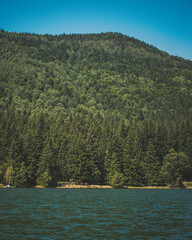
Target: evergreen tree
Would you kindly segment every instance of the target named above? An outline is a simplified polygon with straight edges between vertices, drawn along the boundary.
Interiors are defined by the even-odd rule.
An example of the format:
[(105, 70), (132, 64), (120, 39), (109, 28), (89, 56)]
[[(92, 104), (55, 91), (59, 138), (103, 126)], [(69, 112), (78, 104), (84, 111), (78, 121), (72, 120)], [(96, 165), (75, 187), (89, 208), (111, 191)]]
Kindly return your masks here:
[(37, 178), (37, 184), (40, 185), (46, 186), (51, 185), (55, 185), (58, 179), (57, 178), (57, 174), (55, 161), (53, 151), (51, 142), (49, 142), (48, 139), (43, 150), (40, 157), (40, 161), (38, 165)]
[(146, 154), (143, 161), (141, 163), (142, 172), (144, 177), (144, 184), (149, 185), (158, 185), (159, 168), (159, 164), (158, 157), (157, 159), (155, 148), (154, 146), (150, 141), (147, 149)]

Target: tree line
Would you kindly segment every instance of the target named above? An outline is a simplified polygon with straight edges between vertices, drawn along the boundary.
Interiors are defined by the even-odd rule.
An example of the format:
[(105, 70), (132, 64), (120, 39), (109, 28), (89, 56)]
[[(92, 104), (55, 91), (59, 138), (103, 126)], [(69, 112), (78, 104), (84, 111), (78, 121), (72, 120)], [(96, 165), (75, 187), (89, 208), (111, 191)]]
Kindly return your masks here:
[(128, 121), (123, 120), (115, 121), (112, 125), (106, 118), (112, 119), (112, 116), (90, 115), (86, 119), (78, 115), (65, 118), (62, 115), (56, 119), (52, 119), (45, 114), (41, 112), (37, 114), (30, 119), (18, 117), (14, 112), (6, 112), (2, 118), (1, 125), (1, 182), (3, 179), (4, 175), (9, 167), (13, 168), (12, 175), (12, 184), (19, 187), (24, 186), (42, 185), (46, 186), (51, 185), (56, 185), (57, 181), (94, 184), (127, 185), (164, 185), (169, 183), (174, 186), (180, 184), (182, 180), (191, 180), (191, 176), (192, 166), (190, 157), (192, 152), (191, 148), (192, 140), (191, 122), (187, 121), (179, 122), (156, 122), (151, 119), (147, 119), (141, 122), (132, 120)]

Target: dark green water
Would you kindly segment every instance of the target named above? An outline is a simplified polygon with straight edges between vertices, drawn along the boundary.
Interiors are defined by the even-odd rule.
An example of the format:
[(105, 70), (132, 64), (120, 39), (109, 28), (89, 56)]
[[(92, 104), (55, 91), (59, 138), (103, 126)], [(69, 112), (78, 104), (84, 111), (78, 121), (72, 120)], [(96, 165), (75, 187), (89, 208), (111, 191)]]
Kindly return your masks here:
[(113, 189), (0, 189), (0, 240), (19, 239), (118, 239), (177, 239), (181, 240), (186, 239), (192, 239), (192, 190), (127, 190), (121, 189), (117, 190)]

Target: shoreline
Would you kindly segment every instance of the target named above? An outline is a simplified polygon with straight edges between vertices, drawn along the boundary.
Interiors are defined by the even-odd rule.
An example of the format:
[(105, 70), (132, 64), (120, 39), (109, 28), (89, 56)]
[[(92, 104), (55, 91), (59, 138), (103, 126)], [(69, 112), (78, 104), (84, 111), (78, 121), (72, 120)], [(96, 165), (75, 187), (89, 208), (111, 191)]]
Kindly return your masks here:
[[(38, 188), (42, 189), (43, 188), (48, 189), (46, 188), (63, 189), (114, 189), (112, 186), (108, 185), (87, 185), (69, 184), (71, 185), (66, 184), (68, 185), (54, 186), (50, 186), (46, 187), (41, 185), (32, 186), (28, 188), (34, 188), (38, 189)], [(180, 187), (171, 188), (169, 185), (165, 186), (124, 186), (121, 188), (119, 189), (192, 189), (192, 182), (183, 182), (183, 187), (178, 188)], [(0, 184), (0, 188), (7, 188), (4, 184)], [(15, 188), (14, 185), (13, 187), (9, 187), (11, 188)]]
[[(56, 186), (49, 187), (39, 186), (35, 186), (32, 188), (48, 188), (65, 189), (116, 189), (109, 185), (77, 185), (73, 184), (75, 185)], [(191, 183), (190, 185), (185, 184), (183, 188), (176, 187), (174, 188), (170, 188), (170, 186), (124, 186), (121, 188), (118, 189), (192, 189)]]

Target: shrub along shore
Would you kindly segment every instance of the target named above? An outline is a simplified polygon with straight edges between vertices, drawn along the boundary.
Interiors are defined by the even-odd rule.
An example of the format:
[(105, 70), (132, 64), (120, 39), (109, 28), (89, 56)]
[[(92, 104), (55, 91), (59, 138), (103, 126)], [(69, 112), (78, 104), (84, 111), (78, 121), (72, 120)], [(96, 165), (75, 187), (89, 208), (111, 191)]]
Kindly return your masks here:
[[(30, 188), (49, 188), (66, 189), (73, 189), (71, 188), (78, 189), (111, 189), (116, 188), (109, 185), (89, 185), (83, 184), (85, 185), (77, 184), (63, 184), (65, 185), (53, 186), (48, 186), (46, 187), (41, 185), (37, 185)], [(162, 186), (130, 186), (124, 185), (126, 186), (121, 187), (121, 189), (192, 189), (192, 182), (186, 181), (184, 181), (182, 187), (171, 187), (170, 185)], [(2, 184), (0, 184), (0, 188), (6, 188), (6, 185)], [(14, 186), (10, 186), (10, 188), (15, 188)]]
[[(52, 186), (46, 187), (41, 185), (37, 185), (31, 188), (49, 188), (66, 189), (113, 189), (113, 187), (109, 185), (89, 185), (71, 184), (65, 184), (67, 185), (59, 186)], [(192, 182), (183, 182), (183, 187), (176, 187), (172, 188), (170, 185), (164, 186), (124, 186), (120, 188), (123, 189), (192, 189)], [(0, 184), (0, 188), (6, 188), (6, 186), (2, 184)]]

